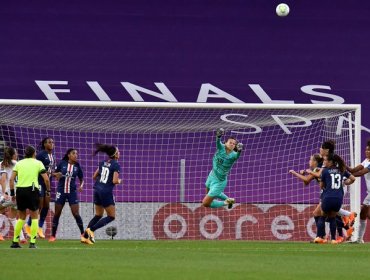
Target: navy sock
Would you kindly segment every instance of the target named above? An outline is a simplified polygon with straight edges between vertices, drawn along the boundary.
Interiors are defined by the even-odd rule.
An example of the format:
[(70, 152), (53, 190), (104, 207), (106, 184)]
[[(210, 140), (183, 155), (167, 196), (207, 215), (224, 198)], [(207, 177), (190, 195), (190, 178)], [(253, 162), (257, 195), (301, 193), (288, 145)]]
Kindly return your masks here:
[(30, 215), (29, 218), (27, 222), (27, 225), (30, 226), (31, 226), (32, 220)]
[(318, 216), (317, 229), (317, 237), (324, 238), (325, 238), (325, 217), (320, 216), (319, 218)]
[(39, 225), (40, 228), (42, 228), (44, 224), (46, 218), (49, 210), (49, 207), (45, 207), (47, 208), (42, 208), (40, 212)]
[(102, 217), (102, 216), (95, 215), (90, 221), (87, 227), (88, 228), (90, 228), (98, 222)]
[(318, 224), (319, 216), (314, 216), (315, 223), (317, 230), (318, 228)]
[(116, 218), (109, 216), (105, 217), (104, 218), (99, 220), (99, 222), (94, 225), (90, 228), (93, 232), (98, 229), (105, 226), (106, 225), (113, 221)]
[(52, 236), (55, 237), (56, 237), (57, 227), (58, 229), (59, 220), (60, 216), (56, 216), (54, 215), (52, 223)]
[(340, 216), (338, 216), (336, 217), (337, 231), (339, 236), (343, 237), (343, 229), (344, 225), (342, 220)]
[(85, 233), (84, 232), (83, 222), (81, 216), (79, 215), (77, 215), (73, 217), (75, 218), (75, 219), (81, 234)]
[(331, 239), (334, 240), (336, 239), (336, 231), (337, 229), (336, 218), (334, 217), (330, 218), (327, 219), (327, 220), (329, 223), (330, 231), (331, 235)]

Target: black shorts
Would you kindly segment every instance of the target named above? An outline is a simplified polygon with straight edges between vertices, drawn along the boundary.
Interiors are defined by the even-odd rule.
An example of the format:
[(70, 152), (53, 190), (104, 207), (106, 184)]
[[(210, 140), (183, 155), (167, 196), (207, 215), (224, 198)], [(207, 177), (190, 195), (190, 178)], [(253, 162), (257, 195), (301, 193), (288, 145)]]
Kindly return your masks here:
[(39, 190), (38, 188), (28, 187), (18, 187), (16, 190), (16, 195), (17, 209), (20, 211), (25, 211), (27, 208), (31, 211), (35, 211), (39, 209)]

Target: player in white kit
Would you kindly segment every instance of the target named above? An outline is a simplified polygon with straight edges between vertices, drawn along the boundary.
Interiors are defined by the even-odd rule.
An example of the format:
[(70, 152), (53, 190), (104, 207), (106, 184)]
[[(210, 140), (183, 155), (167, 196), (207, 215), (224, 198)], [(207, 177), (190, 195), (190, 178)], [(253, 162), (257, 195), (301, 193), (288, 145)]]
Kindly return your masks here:
[(367, 190), (367, 195), (364, 200), (361, 207), (360, 217), (359, 232), (357, 240), (352, 241), (352, 243), (364, 243), (363, 239), (366, 229), (367, 223), (367, 219), (370, 219), (370, 140), (368, 140), (365, 151), (365, 157), (366, 157), (362, 163), (353, 168), (347, 167), (347, 170), (353, 174), (356, 177), (364, 176), (366, 182)]

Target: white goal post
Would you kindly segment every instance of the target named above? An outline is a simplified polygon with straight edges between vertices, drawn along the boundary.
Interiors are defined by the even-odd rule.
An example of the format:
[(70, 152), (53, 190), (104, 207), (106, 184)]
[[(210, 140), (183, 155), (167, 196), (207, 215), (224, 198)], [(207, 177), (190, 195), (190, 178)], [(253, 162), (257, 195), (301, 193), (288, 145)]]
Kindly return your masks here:
[[(230, 239), (253, 240), (307, 240), (314, 235), (315, 230), (311, 213), (319, 201), (319, 190), (316, 182), (304, 187), (299, 180), (287, 172), (291, 169), (299, 170), (308, 168), (309, 156), (318, 152), (322, 141), (333, 139), (336, 144), (336, 152), (350, 165), (361, 163), (361, 106), (345, 104), (267, 104), (130, 102), (76, 101), (0, 100), (0, 142), (18, 149), (21, 158), (26, 145), (37, 146), (45, 136), (53, 137), (55, 144), (54, 154), (59, 161), (68, 148), (77, 148), (79, 155), (79, 161), (84, 171), (86, 188), (80, 195), (80, 212), (85, 226), (93, 216), (92, 193), (93, 184), (92, 175), (104, 155), (93, 156), (94, 143), (116, 144), (121, 152), (122, 184), (115, 187), (117, 218), (112, 224), (118, 228), (117, 239)], [(215, 131), (221, 127), (225, 129), (226, 137), (231, 135), (244, 144), (244, 151), (230, 173), (225, 193), (237, 201), (233, 209), (210, 209), (202, 207), (200, 203), (205, 193), (205, 181), (212, 166), (212, 158), (216, 150)], [(57, 239), (79, 239), (79, 232), (66, 203), (59, 224)], [(360, 213), (360, 180), (356, 180), (345, 199), (344, 207)], [(0, 231), (6, 235), (13, 232), (8, 220), (2, 220), (0, 224)], [(45, 226), (46, 236), (50, 235), (52, 213), (50, 213)], [(97, 239), (109, 238), (103, 229), (96, 233)], [(52, 186), (54, 196), (56, 183), (53, 181)]]

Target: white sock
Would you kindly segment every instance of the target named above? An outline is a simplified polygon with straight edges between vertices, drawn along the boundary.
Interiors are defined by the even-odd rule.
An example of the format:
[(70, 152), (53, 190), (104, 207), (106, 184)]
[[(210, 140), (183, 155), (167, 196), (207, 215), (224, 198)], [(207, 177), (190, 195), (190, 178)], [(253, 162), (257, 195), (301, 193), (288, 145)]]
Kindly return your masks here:
[(366, 229), (367, 224), (367, 220), (366, 219), (364, 220), (360, 219), (359, 229), (359, 233), (358, 240), (363, 240)]
[[(13, 229), (15, 230), (15, 228), (17, 220), (16, 218), (12, 218), (10, 219), (9, 219), (12, 225), (13, 225)], [(24, 240), (25, 238), (23, 232), (23, 230), (21, 230), (20, 235), (20, 240)]]
[(346, 210), (342, 208), (338, 211), (338, 214), (343, 217), (344, 216), (350, 216), (351, 212)]

